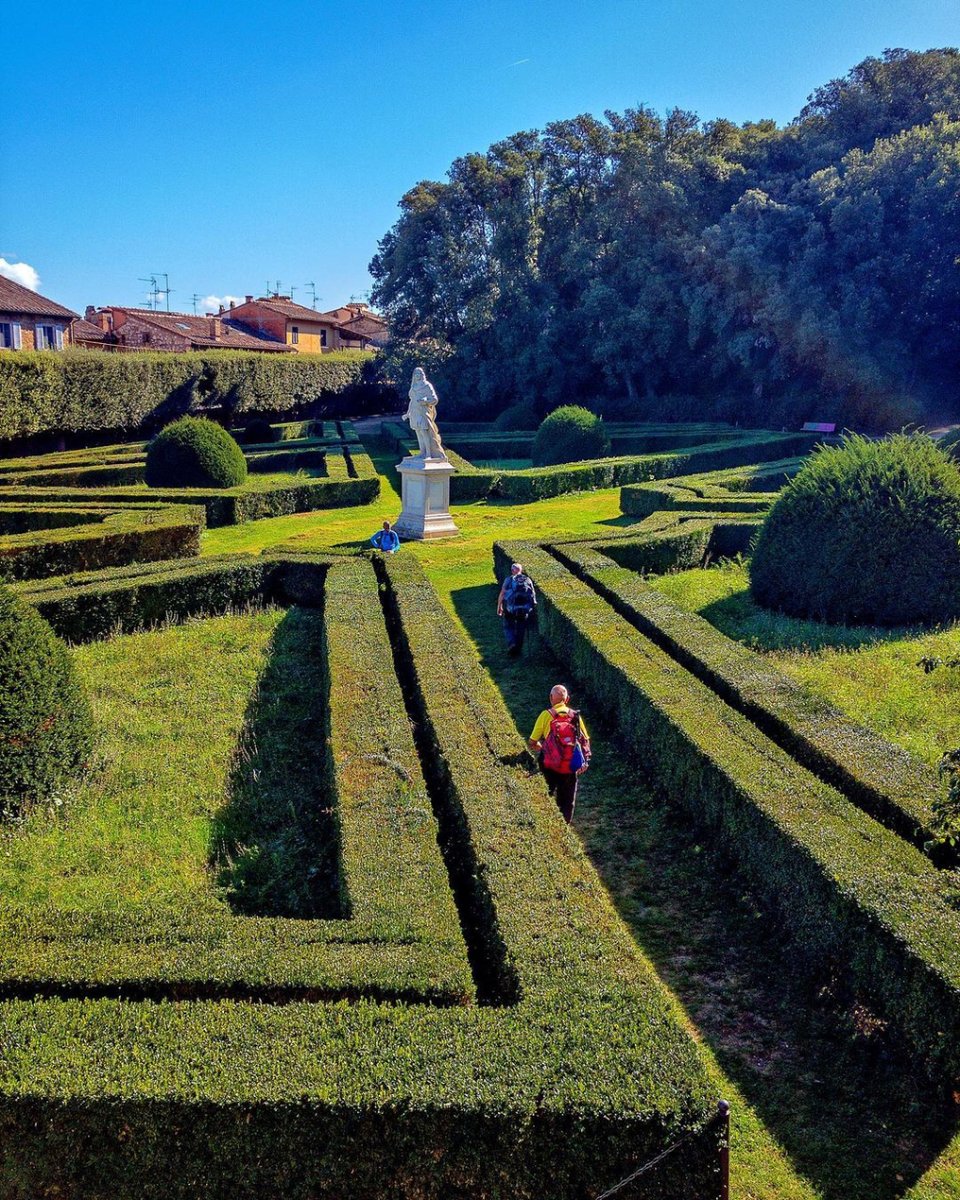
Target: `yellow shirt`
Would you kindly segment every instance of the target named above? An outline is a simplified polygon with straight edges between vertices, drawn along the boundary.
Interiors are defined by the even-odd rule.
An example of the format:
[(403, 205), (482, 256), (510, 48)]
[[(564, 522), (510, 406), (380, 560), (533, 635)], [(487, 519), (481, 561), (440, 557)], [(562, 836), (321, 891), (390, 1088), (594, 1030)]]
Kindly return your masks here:
[[(549, 709), (540, 713), (529, 739), (534, 742), (542, 742), (548, 735), (552, 719)], [(579, 722), (581, 734), (585, 739), (589, 740), (589, 735), (582, 717)], [(559, 704), (555, 706), (555, 713), (561, 714), (569, 711), (569, 705)]]

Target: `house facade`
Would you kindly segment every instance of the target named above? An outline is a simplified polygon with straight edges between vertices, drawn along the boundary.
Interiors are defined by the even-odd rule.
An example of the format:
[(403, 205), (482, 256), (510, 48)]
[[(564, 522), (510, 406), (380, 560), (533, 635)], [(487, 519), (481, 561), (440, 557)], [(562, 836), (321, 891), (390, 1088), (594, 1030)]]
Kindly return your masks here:
[(154, 350), (172, 352), (219, 349), (256, 351), (266, 353), (288, 353), (290, 348), (276, 340), (251, 334), (220, 315), (197, 316), (181, 313), (113, 306), (99, 308), (87, 307), (84, 324), (96, 326), (101, 331), (106, 349), (129, 350)]
[(221, 316), (230, 321), (237, 322), (251, 334), (272, 339), (299, 353), (321, 353), (340, 348), (339, 322), (329, 315), (296, 303), (289, 297), (276, 294), (268, 297), (255, 298), (249, 294), (243, 303), (222, 311)]
[(61, 350), (71, 344), (71, 323), (78, 318), (78, 314), (5, 277), (0, 277), (0, 350)]

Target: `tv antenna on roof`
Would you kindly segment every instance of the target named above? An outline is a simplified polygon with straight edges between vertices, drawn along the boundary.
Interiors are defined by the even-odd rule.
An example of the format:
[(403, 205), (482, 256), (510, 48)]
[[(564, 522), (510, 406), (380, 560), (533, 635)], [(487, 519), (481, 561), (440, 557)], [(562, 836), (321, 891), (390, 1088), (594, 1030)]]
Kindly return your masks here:
[(156, 274), (149, 277), (138, 277), (139, 281), (149, 283), (150, 289), (147, 295), (147, 307), (153, 310), (157, 307), (158, 299), (160, 293)]
[(268, 295), (271, 294), (278, 297), (280, 293), (281, 281), (278, 279), (273, 287), (268, 279), (267, 284), (267, 289)]
[(310, 281), (303, 286), (310, 289), (311, 299), (311, 305), (315, 310), (318, 299), (323, 298), (317, 295), (314, 282)]
[(198, 301), (202, 298), (200, 294), (194, 293), (192, 297), (193, 314), (197, 316), (197, 307)]
[(172, 290), (169, 285), (169, 275), (165, 272), (159, 271), (154, 273), (154, 277), (163, 276), (165, 283), (164, 289), (156, 288), (156, 294), (159, 302), (159, 296), (163, 295), (165, 298), (165, 303), (166, 311), (170, 312), (170, 303), (169, 298)]

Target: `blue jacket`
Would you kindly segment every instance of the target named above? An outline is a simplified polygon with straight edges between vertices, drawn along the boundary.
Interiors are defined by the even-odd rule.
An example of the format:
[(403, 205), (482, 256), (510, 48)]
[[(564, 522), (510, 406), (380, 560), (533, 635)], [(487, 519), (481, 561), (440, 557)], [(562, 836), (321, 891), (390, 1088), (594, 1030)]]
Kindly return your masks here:
[(375, 547), (385, 552), (389, 552), (398, 550), (400, 546), (400, 540), (398, 536), (392, 529), (386, 530), (381, 529), (374, 534), (370, 540)]

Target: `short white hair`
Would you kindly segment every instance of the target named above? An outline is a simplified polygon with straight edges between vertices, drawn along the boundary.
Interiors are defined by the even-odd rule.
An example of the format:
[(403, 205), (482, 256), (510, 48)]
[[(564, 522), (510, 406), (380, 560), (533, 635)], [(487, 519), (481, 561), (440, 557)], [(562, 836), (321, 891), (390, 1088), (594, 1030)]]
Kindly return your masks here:
[(523, 573), (523, 568), (521, 564), (517, 563), (513, 563), (511, 567), (511, 573), (517, 573), (515, 574)]
[(555, 684), (551, 689), (550, 693), (551, 697), (556, 693), (562, 696), (563, 700), (569, 699), (569, 692), (565, 685), (559, 684)]

